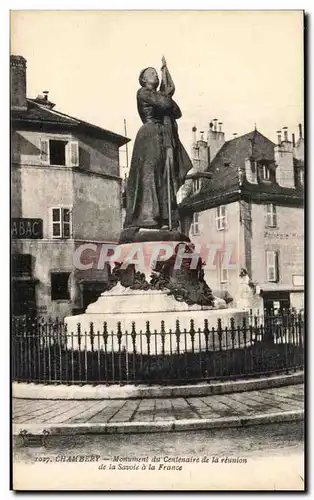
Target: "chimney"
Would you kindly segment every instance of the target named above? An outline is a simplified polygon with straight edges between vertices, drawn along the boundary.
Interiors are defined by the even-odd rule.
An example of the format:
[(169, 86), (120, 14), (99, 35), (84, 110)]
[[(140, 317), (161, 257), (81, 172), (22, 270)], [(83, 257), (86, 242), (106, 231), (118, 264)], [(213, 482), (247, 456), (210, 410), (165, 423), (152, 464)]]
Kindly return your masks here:
[(233, 133), (233, 138), (235, 138), (239, 135), (237, 133)]
[(221, 148), (225, 142), (225, 134), (222, 130), (222, 122), (218, 123), (219, 127), (219, 131), (217, 131), (217, 125), (218, 119), (213, 119), (209, 124), (207, 139), (208, 153), (209, 159), (209, 163), (212, 162), (218, 152)]
[(196, 134), (197, 130), (196, 126), (193, 126), (192, 130), (193, 136), (193, 143), (196, 144)]
[(204, 131), (200, 131), (200, 140), (203, 141), (204, 141)]
[(292, 142), (294, 148), (295, 146), (295, 135), (296, 134), (292, 133)]
[(294, 169), (294, 162), (293, 164), (294, 151), (293, 144), (288, 139), (288, 128), (283, 126), (284, 138), (283, 142), (281, 139), (281, 131), (277, 131), (278, 137), (278, 144), (274, 148), (274, 157), (276, 165), (276, 181), (279, 186), (286, 188), (295, 188)]
[(27, 110), (26, 87), (26, 60), (24, 57), (17, 55), (10, 55), (10, 74), (11, 96), (11, 110)]
[(298, 125), (299, 131), (299, 138), (295, 145), (294, 154), (296, 159), (304, 161), (304, 142), (303, 135), (302, 124), (300, 124)]
[(45, 101), (48, 101), (48, 97), (49, 91), (43, 91), (43, 93)]

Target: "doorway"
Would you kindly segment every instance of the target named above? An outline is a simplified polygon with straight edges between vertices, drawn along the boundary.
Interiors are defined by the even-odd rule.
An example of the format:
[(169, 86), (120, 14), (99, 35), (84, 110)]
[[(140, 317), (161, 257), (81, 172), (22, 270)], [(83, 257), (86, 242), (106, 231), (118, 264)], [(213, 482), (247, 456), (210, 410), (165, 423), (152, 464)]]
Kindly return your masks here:
[(14, 317), (21, 316), (31, 317), (36, 315), (36, 280), (13, 280), (12, 287), (12, 313)]
[(274, 292), (264, 292), (263, 295), (264, 307), (265, 315), (271, 315), (275, 312), (281, 314), (290, 309), (290, 293), (282, 291), (276, 291)]

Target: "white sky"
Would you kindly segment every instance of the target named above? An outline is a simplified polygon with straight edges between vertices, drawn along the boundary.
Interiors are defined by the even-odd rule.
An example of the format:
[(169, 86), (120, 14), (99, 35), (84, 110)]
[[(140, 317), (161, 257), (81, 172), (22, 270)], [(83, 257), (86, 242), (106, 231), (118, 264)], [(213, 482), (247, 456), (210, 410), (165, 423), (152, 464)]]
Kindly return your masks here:
[(217, 118), (222, 121), (227, 140), (235, 133), (242, 134), (253, 130), (255, 122), (259, 131), (275, 141), (277, 130), (284, 126), (289, 126), (289, 134), (297, 131), (297, 124), (303, 121), (303, 21), (302, 11), (53, 11), (19, 11), (11, 13), (11, 53), (23, 55), (27, 60), (27, 93), (30, 98), (45, 90), (49, 90), (51, 100), (56, 103), (56, 109), (119, 133), (124, 133), (123, 119), (127, 119), (127, 132), (133, 143), (138, 129), (141, 124), (136, 107), (136, 95), (139, 71), (147, 66), (154, 66), (159, 70), (163, 53), (176, 85), (175, 99), (181, 107), (184, 116), (178, 121), (180, 136), (185, 147), (190, 153), (193, 125), (206, 132), (210, 119)]

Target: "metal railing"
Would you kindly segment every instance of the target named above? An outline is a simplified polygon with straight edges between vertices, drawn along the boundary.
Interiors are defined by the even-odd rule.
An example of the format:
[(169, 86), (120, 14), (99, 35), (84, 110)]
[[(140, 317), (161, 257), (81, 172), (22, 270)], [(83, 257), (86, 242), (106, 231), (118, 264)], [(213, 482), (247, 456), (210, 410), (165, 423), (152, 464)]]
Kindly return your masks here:
[(174, 331), (168, 329), (162, 320), (159, 330), (152, 330), (148, 321), (145, 331), (137, 331), (135, 322), (130, 331), (122, 331), (120, 322), (115, 331), (108, 331), (106, 321), (103, 325), (102, 331), (95, 331), (91, 322), (88, 331), (83, 331), (78, 322), (76, 330), (69, 332), (62, 321), (41, 319), (13, 318), (12, 325), (12, 345), (11, 356), (13, 380), (49, 384), (53, 383), (72, 384), (99, 384), (156, 383), (160, 384), (205, 381), (216, 379), (235, 378), (302, 368), (304, 360), (304, 318), (302, 313), (294, 314), (289, 311), (284, 314), (268, 316), (250, 315), (248, 320), (244, 318), (242, 324), (236, 326), (232, 318), (228, 327), (223, 327), (219, 318), (216, 327), (210, 327), (207, 319), (201, 328), (196, 328), (192, 319), (189, 330), (181, 328), (178, 320)]

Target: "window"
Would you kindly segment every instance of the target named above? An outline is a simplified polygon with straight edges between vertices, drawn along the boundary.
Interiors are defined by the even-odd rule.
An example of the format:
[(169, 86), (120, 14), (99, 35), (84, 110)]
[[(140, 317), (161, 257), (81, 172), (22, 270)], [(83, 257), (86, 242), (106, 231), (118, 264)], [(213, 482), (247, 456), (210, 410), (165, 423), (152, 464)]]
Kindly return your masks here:
[(226, 228), (226, 206), (222, 206), (224, 205), (217, 207), (216, 212), (216, 226), (217, 230), (225, 230)]
[(40, 154), (41, 162), (48, 165), (63, 166), (79, 166), (79, 147), (77, 141), (59, 140), (42, 138), (40, 141)]
[(15, 277), (21, 277), (25, 276), (29, 277), (32, 276), (32, 256), (29, 254), (14, 254), (16, 255), (12, 255), (12, 275)]
[(225, 260), (226, 255), (225, 252), (219, 252), (218, 256), (219, 278), (220, 283), (227, 283), (228, 281), (228, 269)]
[(192, 235), (196, 235), (199, 234), (199, 214), (195, 212), (193, 215), (193, 221), (191, 227), (191, 231)]
[(52, 272), (51, 275), (51, 300), (70, 300), (69, 283), (68, 285), (70, 273), (68, 272)]
[(67, 239), (71, 238), (72, 229), (71, 226), (71, 209), (68, 207), (57, 207), (51, 209), (52, 213), (52, 238), (62, 238)]
[(260, 173), (260, 179), (264, 181), (266, 180), (266, 181), (270, 180), (270, 170), (268, 166), (264, 165), (260, 165), (259, 169)]
[(49, 153), (50, 165), (56, 165), (65, 166), (66, 164), (66, 142), (61, 140), (50, 140), (49, 143)]
[(197, 179), (193, 179), (193, 193), (197, 193), (195, 192), (199, 191), (200, 187), (200, 178), (195, 178)]
[(277, 282), (279, 279), (279, 256), (277, 251), (266, 251), (266, 261), (267, 281), (270, 282)]
[(277, 227), (277, 221), (276, 206), (272, 204), (268, 204), (265, 206), (266, 214), (266, 226), (269, 227)]

